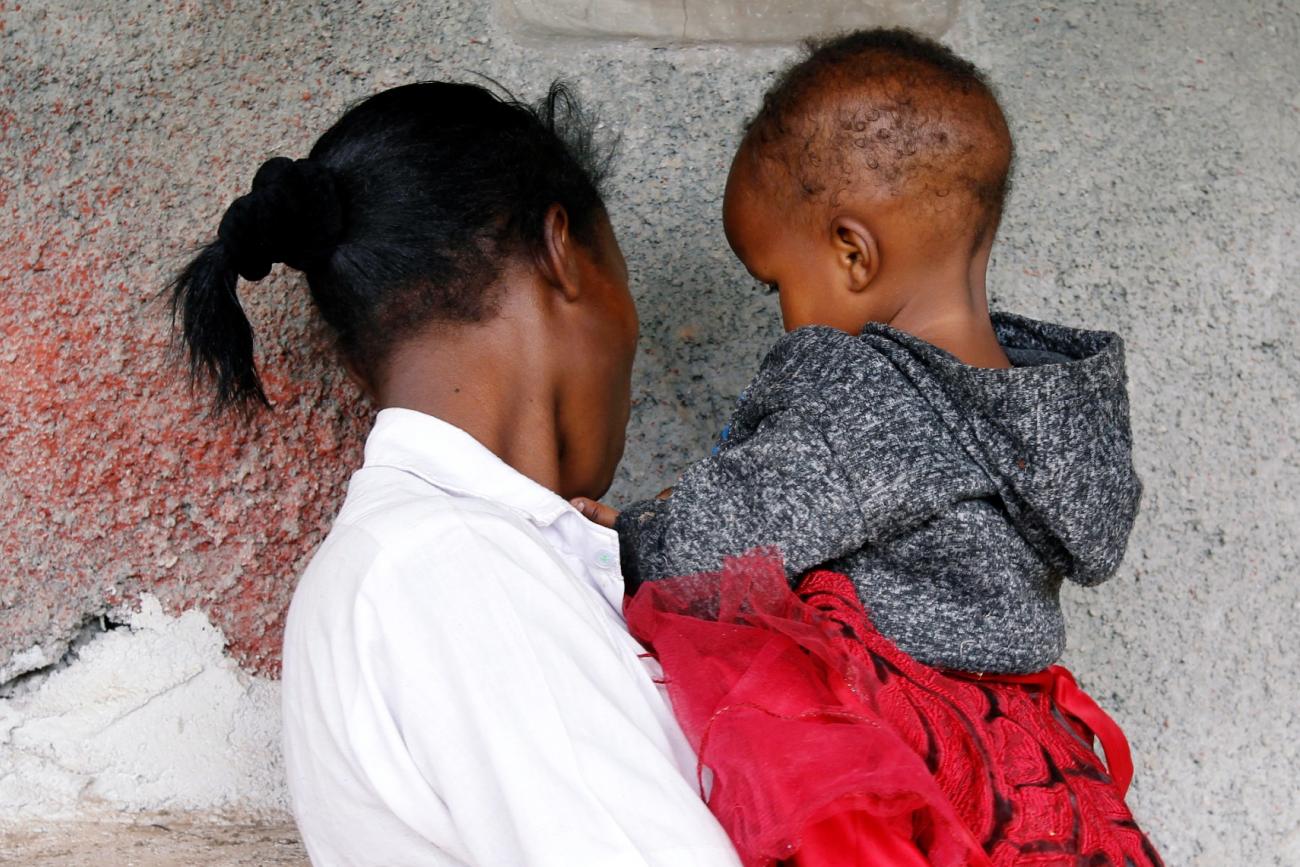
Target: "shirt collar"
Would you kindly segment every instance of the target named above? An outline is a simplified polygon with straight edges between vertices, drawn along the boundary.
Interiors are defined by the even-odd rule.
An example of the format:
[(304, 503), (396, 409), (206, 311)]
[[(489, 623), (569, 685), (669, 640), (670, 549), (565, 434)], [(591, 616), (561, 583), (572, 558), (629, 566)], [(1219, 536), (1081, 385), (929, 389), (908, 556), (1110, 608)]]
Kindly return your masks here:
[(538, 525), (548, 525), (567, 512), (578, 513), (565, 499), (517, 471), (462, 429), (431, 415), (403, 408), (386, 408), (379, 413), (365, 446), (364, 466), (387, 466), (407, 471), (442, 489), (477, 497), (505, 505), (521, 513)]

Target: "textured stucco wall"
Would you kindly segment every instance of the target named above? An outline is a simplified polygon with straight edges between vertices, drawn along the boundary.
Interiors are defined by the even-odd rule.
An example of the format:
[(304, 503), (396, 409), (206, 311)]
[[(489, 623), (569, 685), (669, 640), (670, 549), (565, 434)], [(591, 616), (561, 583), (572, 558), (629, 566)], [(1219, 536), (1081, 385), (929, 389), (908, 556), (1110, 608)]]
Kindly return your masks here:
[[(530, 96), (554, 75), (570, 76), (624, 138), (611, 204), (642, 309), (644, 334), (628, 454), (612, 499), (658, 489), (707, 444), (778, 328), (774, 301), (755, 292), (725, 247), (717, 211), (736, 130), (789, 49), (582, 43), (552, 46), (514, 36), (488, 3), (127, 2), (0, 2), (0, 663), (0, 667), (0, 679), (54, 660), (82, 621), (153, 593), (171, 613), (196, 606), (211, 617), (247, 669), (273, 673), (284, 609), (297, 574), (337, 505), (369, 416), (324, 354), (300, 285), (282, 275), (244, 291), (277, 412), (246, 428), (206, 419), (165, 357), (169, 329), (156, 294), (185, 251), (210, 235), (226, 202), (245, 189), (255, 165), (272, 154), (298, 155), (349, 100), (413, 78), (484, 73)], [(1122, 575), (1097, 591), (1069, 591), (1070, 665), (1129, 730), (1139, 765), (1133, 805), (1175, 865), (1300, 864), (1300, 655), (1294, 638), (1300, 614), (1297, 410), (1300, 226), (1300, 11), (1295, 0), (1067, 3), (967, 0), (948, 38), (998, 81), (1021, 150), (1015, 191), (992, 271), (995, 299), (1010, 310), (1121, 330), (1129, 340), (1137, 456), (1148, 487), (1145, 507)]]

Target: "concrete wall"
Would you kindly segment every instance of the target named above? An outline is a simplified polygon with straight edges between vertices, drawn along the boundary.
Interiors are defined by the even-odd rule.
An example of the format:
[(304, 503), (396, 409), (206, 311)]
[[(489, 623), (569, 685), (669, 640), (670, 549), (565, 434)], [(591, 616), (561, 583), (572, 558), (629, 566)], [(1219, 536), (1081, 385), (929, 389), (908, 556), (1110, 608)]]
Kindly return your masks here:
[[(156, 294), (189, 248), (211, 236), (222, 209), (270, 154), (299, 155), (349, 100), (410, 79), (484, 73), (530, 96), (554, 75), (570, 76), (624, 138), (611, 204), (644, 314), (629, 451), (612, 499), (658, 490), (685, 461), (701, 454), (779, 327), (774, 301), (757, 293), (727, 251), (718, 220), (722, 183), (739, 128), (789, 47), (661, 47), (646, 42), (552, 42), (519, 35), (488, 2), (111, 2), (100, 0), (0, 4), (0, 415), (0, 681), (59, 660), (75, 633), (91, 640), (64, 671), (11, 684), (0, 696), (0, 812), (55, 810), (41, 788), (67, 761), (68, 693), (93, 698), (103, 683), (77, 672), (124, 651), (93, 649), (133, 635), (140, 702), (177, 694), (166, 658), (205, 625), (169, 626), (167, 617), (195, 609), (249, 673), (274, 675), (284, 610), (296, 575), (329, 523), (369, 417), (327, 358), (300, 284), (282, 274), (244, 292), (276, 410), (248, 428), (207, 419), (167, 360), (168, 324)], [(1070, 3), (966, 0), (946, 37), (998, 81), (1021, 150), (1015, 190), (991, 276), (997, 303), (1015, 311), (1122, 331), (1129, 340), (1137, 456), (1149, 493), (1121, 576), (1096, 591), (1068, 592), (1071, 644), (1066, 661), (1130, 732), (1139, 770), (1132, 804), (1174, 865), (1300, 864), (1298, 583), (1300, 451), (1297, 445), (1300, 298), (1290, 280), (1300, 267), (1300, 84), (1295, 65), (1300, 15), (1294, 0)], [(106, 740), (102, 759), (77, 763), (71, 806), (231, 805), (244, 790), (253, 806), (275, 806), (279, 795), (253, 772), (196, 793), (193, 773), (142, 794), (114, 777), (121, 748)], [(270, 682), (225, 668), (206, 643), (193, 664), (244, 690), (248, 700), (173, 748), (210, 756), (237, 725), (272, 763), (274, 742), (256, 734), (275, 724)], [(147, 731), (200, 711), (192, 692), (176, 714), (146, 712), (121, 723)], [(167, 611), (128, 623), (146, 591)], [(129, 625), (96, 637), (100, 615)]]

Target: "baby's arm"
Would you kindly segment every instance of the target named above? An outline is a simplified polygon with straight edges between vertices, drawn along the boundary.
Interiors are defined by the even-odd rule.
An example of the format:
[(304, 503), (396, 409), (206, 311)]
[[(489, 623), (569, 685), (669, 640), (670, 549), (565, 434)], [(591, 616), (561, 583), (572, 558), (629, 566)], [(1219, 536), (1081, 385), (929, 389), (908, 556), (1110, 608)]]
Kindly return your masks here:
[(668, 498), (648, 500), (630, 505), (614, 522), (620, 536), (624, 577), (631, 584), (719, 569), (724, 558), (758, 547), (778, 547), (791, 577), (862, 546), (867, 532), (857, 497), (821, 433), (793, 411), (785, 410), (766, 417), (753, 435), (687, 468)]

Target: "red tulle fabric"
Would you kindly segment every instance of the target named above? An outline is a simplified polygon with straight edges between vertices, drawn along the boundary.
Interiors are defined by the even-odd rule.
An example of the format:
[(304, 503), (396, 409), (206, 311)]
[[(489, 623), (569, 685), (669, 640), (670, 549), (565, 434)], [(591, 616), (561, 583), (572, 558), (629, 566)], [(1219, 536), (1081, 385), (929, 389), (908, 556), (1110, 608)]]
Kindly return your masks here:
[[(676, 715), (700, 757), (701, 787), (709, 789), (709, 805), (735, 843), (746, 867), (778, 863), (803, 867), (981, 867), (1011, 865), (1159, 866), (1159, 859), (1122, 800), (1133, 770), (1122, 732), (1059, 666), (1028, 676), (970, 676), (941, 672), (912, 660), (873, 628), (845, 575), (813, 572), (791, 593), (778, 556), (758, 551), (727, 562), (723, 572), (647, 584), (627, 604), (628, 627), (659, 659)], [(1092, 750), (1094, 736), (1101, 741), (1110, 770)]]

